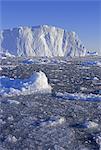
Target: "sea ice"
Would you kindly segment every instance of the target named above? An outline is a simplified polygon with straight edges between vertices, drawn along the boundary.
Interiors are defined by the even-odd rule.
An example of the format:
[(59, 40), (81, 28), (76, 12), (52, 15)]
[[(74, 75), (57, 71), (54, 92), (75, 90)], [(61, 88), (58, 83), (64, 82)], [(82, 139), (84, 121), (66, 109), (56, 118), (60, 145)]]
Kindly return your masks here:
[(101, 62), (99, 61), (83, 61), (82, 63), (81, 61), (81, 66), (86, 66), (84, 67), (92, 66), (96, 66), (101, 67)]
[(97, 61), (97, 66), (101, 67), (101, 62), (99, 61)]
[(56, 95), (56, 97), (63, 99), (70, 100), (76, 100), (89, 101), (101, 101), (101, 96), (99, 95), (94, 94), (90, 94), (76, 93), (66, 93), (68, 92), (63, 93), (57, 92)]
[(17, 142), (17, 138), (16, 137), (12, 135), (8, 135), (7, 139), (6, 139), (8, 142), (15, 143)]
[(2, 71), (2, 67), (0, 65), (0, 71)]
[(31, 94), (37, 92), (46, 93), (50, 93), (51, 91), (51, 87), (48, 83), (48, 80), (44, 72), (40, 71), (41, 72), (34, 72), (32, 76), (28, 78), (24, 79), (18, 79), (18, 78), (16, 79), (3, 76), (0, 77), (0, 94), (4, 96), (20, 95), (26, 95)]
[(50, 117), (43, 119), (42, 119), (35, 121), (30, 125), (33, 125), (35, 127), (41, 126), (41, 127), (45, 126), (50, 127), (54, 127), (58, 125), (60, 125), (64, 123), (65, 123), (66, 119), (64, 117), (60, 116), (52, 116), (54, 117)]
[(84, 125), (85, 127), (90, 129), (91, 128), (97, 128), (98, 126), (99, 125), (95, 122), (91, 121), (88, 121), (84, 123)]
[(96, 143), (99, 144), (99, 150), (101, 150), (101, 136), (99, 135), (96, 139)]

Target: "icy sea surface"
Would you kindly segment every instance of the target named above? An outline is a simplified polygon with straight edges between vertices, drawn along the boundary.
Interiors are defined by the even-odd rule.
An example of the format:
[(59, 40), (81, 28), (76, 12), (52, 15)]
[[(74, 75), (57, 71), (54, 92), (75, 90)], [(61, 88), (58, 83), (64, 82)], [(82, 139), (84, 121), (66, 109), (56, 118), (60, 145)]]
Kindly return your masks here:
[(27, 59), (23, 58), (11, 58), (13, 59), (5, 58), (0, 62), (0, 77), (16, 80), (24, 80), (27, 78), (29, 79), (35, 71), (38, 72), (43, 71), (47, 77), (49, 85), (52, 87), (51, 93), (44, 93), (40, 92), (16, 95), (8, 95), (4, 96), (1, 92), (0, 99), (0, 150), (101, 150), (101, 58), (95, 57), (90, 57), (86, 58), (78, 58), (67, 60), (60, 58), (51, 59), (45, 58), (31, 58)]

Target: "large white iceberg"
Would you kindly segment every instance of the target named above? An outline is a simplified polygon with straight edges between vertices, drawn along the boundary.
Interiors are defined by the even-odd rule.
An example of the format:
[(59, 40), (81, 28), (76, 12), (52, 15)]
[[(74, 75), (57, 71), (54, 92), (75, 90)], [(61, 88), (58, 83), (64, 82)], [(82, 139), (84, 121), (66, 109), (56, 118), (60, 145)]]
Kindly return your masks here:
[(18, 78), (16, 79), (3, 76), (0, 77), (0, 95), (6, 96), (19, 95), (26, 95), (38, 92), (45, 93), (50, 93), (51, 91), (51, 87), (48, 83), (48, 80), (44, 72), (40, 71), (41, 72), (34, 72), (32, 76), (30, 78), (22, 79), (18, 79)]
[(22, 27), (10, 29), (7, 29), (0, 31), (0, 48), (1, 46), (0, 52), (4, 52), (4, 53), (8, 52), (9, 53), (12, 55), (19, 56), (23, 56), (27, 57), (31, 56), (40, 57), (46, 57), (44, 56), (51, 57), (59, 57), (57, 56), (64, 57), (62, 56), (67, 57), (81, 56), (85, 56), (86, 52), (86, 49), (82, 43), (79, 39), (76, 33), (71, 31), (72, 32), (67, 32), (66, 30), (52, 26), (44, 25), (40, 26), (30, 27)]

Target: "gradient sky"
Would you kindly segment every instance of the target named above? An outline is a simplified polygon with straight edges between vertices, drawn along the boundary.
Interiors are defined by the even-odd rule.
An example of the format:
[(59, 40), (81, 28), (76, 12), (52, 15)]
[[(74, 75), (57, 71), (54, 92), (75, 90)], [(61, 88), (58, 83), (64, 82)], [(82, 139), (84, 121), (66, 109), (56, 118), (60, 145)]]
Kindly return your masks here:
[(21, 0), (23, 1), (17, 0), (11, 0), (13, 1), (7, 0), (0, 0), (1, 4), (1, 18), (0, 29), (11, 28), (21, 26), (33, 26), (45, 24), (52, 25), (66, 29), (68, 31), (75, 31), (79, 36), (79, 37), (84, 44), (87, 49), (93, 51), (97, 50), (101, 50), (101, 29), (100, 31), (101, 25), (101, 1), (99, 0), (80, 1), (74, 0), (69, 1), (59, 0), (54, 1), (52, 0), (51, 1), (45, 0), (47, 1), (40, 0), (34, 1), (36, 0)]

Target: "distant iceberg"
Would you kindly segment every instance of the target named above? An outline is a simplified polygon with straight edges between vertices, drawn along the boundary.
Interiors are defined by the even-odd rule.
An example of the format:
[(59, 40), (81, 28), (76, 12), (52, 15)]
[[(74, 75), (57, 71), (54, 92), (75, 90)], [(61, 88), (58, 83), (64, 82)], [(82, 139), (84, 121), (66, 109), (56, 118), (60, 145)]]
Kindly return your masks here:
[(46, 57), (44, 56), (51, 57), (76, 57), (85, 56), (86, 52), (86, 49), (82, 43), (79, 39), (77, 34), (76, 33), (72, 31), (68, 32), (66, 30), (53, 26), (43, 25), (39, 25), (41, 26), (29, 27), (21, 27), (10, 29), (5, 29), (1, 31), (0, 32), (0, 48), (1, 46), (0, 52), (2, 52), (7, 53), (7, 57), (9, 54), (9, 56), (13, 55), (15, 56), (34, 57)]

